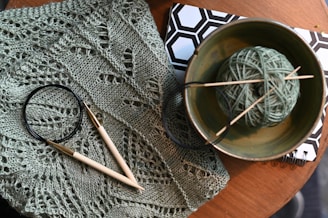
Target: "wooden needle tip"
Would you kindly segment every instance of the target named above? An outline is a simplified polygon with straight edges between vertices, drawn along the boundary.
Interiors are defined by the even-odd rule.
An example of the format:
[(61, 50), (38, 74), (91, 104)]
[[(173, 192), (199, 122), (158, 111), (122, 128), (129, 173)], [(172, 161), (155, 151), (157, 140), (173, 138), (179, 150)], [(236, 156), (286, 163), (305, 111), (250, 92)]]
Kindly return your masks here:
[(141, 191), (142, 191), (146, 190), (141, 186), (137, 184), (136, 187), (137, 188)]

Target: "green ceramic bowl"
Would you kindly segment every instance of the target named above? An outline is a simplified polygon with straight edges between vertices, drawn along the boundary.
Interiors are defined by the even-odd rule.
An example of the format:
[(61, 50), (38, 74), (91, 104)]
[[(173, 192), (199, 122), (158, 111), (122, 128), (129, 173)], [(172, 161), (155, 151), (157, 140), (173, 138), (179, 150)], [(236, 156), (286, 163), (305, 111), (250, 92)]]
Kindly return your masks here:
[[(321, 116), (325, 100), (325, 81), (323, 71), (319, 62), (314, 52), (304, 40), (292, 29), (285, 25), (275, 21), (264, 19), (250, 18), (232, 22), (221, 27), (208, 36), (195, 51), (188, 66), (185, 78), (186, 83), (193, 81), (211, 82), (215, 81), (218, 69), (223, 60), (227, 58), (237, 51), (245, 47), (258, 45), (275, 49), (284, 54), (295, 67), (300, 66), (299, 75), (306, 74), (313, 74), (314, 78), (300, 81), (301, 86), (300, 89), (301, 95), (291, 114), (282, 122), (276, 126), (272, 127), (258, 128), (252, 128), (235, 124), (231, 127), (229, 132), (221, 142), (211, 144), (217, 149), (227, 154), (237, 158), (248, 160), (268, 160), (278, 158), (292, 151), (304, 142), (310, 135), (315, 127)], [(184, 92), (185, 103), (188, 115), (195, 128), (205, 140), (210, 141), (221, 128), (226, 125), (227, 119), (218, 104), (215, 95), (215, 90), (212, 88), (187, 88)]]

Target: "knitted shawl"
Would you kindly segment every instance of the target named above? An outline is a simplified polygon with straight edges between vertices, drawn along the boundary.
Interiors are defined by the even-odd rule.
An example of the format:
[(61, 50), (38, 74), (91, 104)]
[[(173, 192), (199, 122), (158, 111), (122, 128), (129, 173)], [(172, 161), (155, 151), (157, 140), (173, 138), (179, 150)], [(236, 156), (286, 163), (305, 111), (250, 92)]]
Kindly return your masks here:
[[(143, 0), (70, 0), (59, 3), (54, 3), (35, 8), (24, 8), (5, 11), (0, 14), (0, 194), (10, 205), (23, 215), (34, 217), (185, 217), (219, 193), (227, 184), (229, 176), (215, 151), (205, 146), (199, 150), (188, 149), (178, 146), (170, 140), (162, 123), (162, 113), (163, 103), (170, 93), (177, 88), (178, 84), (165, 52), (164, 46), (147, 5)], [(102, 123), (116, 146), (131, 169), (138, 182), (146, 190), (141, 192), (95, 170), (58, 151), (54, 148), (33, 138), (26, 130), (22, 122), (22, 107), (27, 95), (36, 88), (46, 84), (61, 84), (69, 87), (91, 106), (92, 111), (101, 116)], [(80, 130), (69, 140), (62, 144), (118, 172), (124, 174), (91, 123), (85, 115)], [(185, 123), (185, 118), (172, 110), (176, 114), (171, 116), (176, 117), (175, 126), (184, 138), (192, 144), (201, 143), (193, 129)], [(64, 117), (69, 109), (63, 104), (59, 112)], [(54, 129), (52, 121), (48, 120), (44, 123)], [(52, 100), (60, 102), (60, 98)]]

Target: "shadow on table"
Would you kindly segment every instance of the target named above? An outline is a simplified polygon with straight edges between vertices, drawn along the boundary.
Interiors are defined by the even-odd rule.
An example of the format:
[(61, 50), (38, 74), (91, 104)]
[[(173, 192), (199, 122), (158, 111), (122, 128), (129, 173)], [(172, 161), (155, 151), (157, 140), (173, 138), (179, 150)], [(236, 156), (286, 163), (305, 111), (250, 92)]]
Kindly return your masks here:
[(0, 0), (0, 11), (4, 10), (9, 0)]
[(21, 215), (8, 205), (8, 203), (2, 198), (0, 198), (0, 207), (1, 217), (16, 218), (25, 218), (25, 216)]
[(323, 216), (322, 211), (322, 207), (320, 199), (320, 188), (318, 178), (318, 174), (317, 170), (316, 170), (301, 190), (296, 194), (294, 198), (275, 214), (270, 218), (328, 218)]

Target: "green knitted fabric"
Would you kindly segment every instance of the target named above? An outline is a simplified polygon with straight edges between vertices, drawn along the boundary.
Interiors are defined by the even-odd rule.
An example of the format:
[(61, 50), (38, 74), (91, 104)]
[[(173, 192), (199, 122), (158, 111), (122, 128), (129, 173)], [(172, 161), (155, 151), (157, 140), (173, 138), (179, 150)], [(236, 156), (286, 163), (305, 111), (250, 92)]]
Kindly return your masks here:
[[(161, 121), (162, 105), (168, 94), (178, 86), (147, 4), (141, 0), (69, 0), (61, 3), (55, 3), (36, 8), (27, 8), (4, 11), (0, 13), (0, 87), (1, 94), (0, 105), (0, 194), (20, 213), (34, 217), (185, 217), (219, 193), (227, 184), (229, 177), (216, 152), (209, 148), (200, 151), (186, 150), (175, 145), (167, 137)], [(28, 134), (22, 123), (21, 115), (23, 102), (32, 90), (42, 85), (55, 83), (68, 86), (89, 104), (94, 112), (100, 117), (106, 130), (145, 191), (140, 192), (121, 183), (59, 152), (54, 148), (36, 140)], [(81, 129), (73, 138), (63, 144), (118, 172), (122, 171), (88, 118), (84, 116)], [(193, 134), (193, 129), (187, 128), (183, 131), (190, 139), (191, 143), (198, 143)], [(62, 103), (62, 108), (59, 112), (64, 116), (70, 108)], [(54, 127), (53, 123), (44, 123)]]

